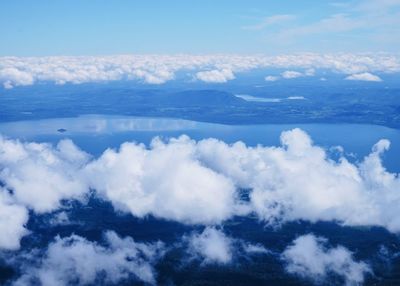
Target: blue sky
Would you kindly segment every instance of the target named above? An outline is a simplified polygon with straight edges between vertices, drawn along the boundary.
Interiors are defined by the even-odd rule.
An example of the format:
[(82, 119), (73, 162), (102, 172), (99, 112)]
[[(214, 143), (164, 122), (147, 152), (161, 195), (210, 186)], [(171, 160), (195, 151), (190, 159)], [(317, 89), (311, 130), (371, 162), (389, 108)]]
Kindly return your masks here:
[(109, 1), (39, 0), (33, 1), (11, 0), (1, 0), (0, 5), (0, 33), (1, 37), (0, 56), (93, 55), (139, 53), (258, 53), (275, 54), (299, 52), (374, 52), (379, 51), (396, 52), (400, 43), (400, 0), (321, 1), (317, 0), (298, 1), (294, 0), (245, 0), (205, 0), (201, 1), (165, 0), (130, 1), (122, 0)]

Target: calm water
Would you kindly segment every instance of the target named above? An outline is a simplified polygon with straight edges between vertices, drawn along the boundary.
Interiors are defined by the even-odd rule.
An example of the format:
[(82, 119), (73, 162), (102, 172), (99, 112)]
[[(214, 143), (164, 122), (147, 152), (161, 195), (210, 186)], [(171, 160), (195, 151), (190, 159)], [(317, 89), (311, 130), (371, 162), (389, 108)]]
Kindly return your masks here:
[(280, 145), (279, 138), (282, 131), (288, 130), (298, 127), (310, 134), (315, 144), (322, 146), (328, 150), (334, 146), (342, 146), (351, 160), (359, 160), (370, 152), (372, 146), (379, 140), (384, 138), (391, 140), (391, 147), (384, 157), (384, 162), (387, 169), (393, 172), (400, 172), (400, 130), (374, 125), (348, 124), (300, 124), (234, 125), (225, 125), (184, 120), (163, 118), (152, 118), (94, 115), (88, 115), (79, 117), (0, 123), (0, 133), (11, 138), (18, 138), (22, 140), (44, 142), (56, 142), (64, 138), (70, 138), (79, 146), (86, 151), (94, 155), (99, 155), (107, 148), (111, 147), (115, 148), (125, 141), (134, 141), (148, 144), (156, 135), (164, 138), (175, 137), (185, 134), (196, 140), (212, 137), (217, 138), (229, 143), (235, 142), (240, 140), (251, 146), (259, 144), (266, 145)]

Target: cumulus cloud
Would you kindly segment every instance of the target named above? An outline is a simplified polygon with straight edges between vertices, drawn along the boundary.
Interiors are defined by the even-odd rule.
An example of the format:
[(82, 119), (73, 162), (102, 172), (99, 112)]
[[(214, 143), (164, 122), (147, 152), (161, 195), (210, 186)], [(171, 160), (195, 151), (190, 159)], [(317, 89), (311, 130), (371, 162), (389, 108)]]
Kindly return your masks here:
[(12, 191), (15, 201), (32, 209), (38, 213), (48, 212), (57, 209), (63, 199), (78, 198), (83, 196), (88, 189), (80, 176), (80, 168), (86, 165), (89, 159), (89, 155), (82, 151), (69, 140), (61, 140), (55, 148), (51, 144), (39, 143), (23, 143), (17, 140), (11, 140), (0, 137), (0, 180), (6, 188)]
[[(125, 143), (117, 150), (109, 149), (96, 159), (82, 151), (69, 140), (63, 140), (55, 146), (49, 144), (25, 142), (0, 138), (0, 161), (1, 203), (4, 207), (0, 221), (6, 234), (2, 246), (9, 249), (17, 248), (19, 239), (24, 235), (28, 209), (38, 213), (52, 212), (61, 207), (64, 200), (84, 200), (91, 189), (97, 196), (112, 203), (115, 209), (130, 213), (137, 217), (153, 216), (188, 224), (216, 225), (235, 216), (243, 216), (254, 213), (267, 224), (278, 224), (296, 220), (321, 221), (335, 221), (349, 226), (370, 225), (382, 226), (393, 232), (400, 232), (400, 216), (398, 212), (400, 201), (400, 179), (398, 174), (388, 172), (382, 164), (381, 155), (390, 147), (390, 142), (384, 139), (374, 145), (370, 154), (357, 163), (351, 163), (343, 156), (333, 161), (324, 149), (314, 144), (308, 134), (298, 128), (281, 133), (281, 146), (265, 146), (249, 147), (241, 142), (230, 144), (211, 138), (196, 142), (185, 136), (164, 141), (157, 138), (147, 147), (142, 144)], [(240, 193), (245, 189), (249, 193), (249, 200), (241, 199)], [(11, 212), (18, 214), (12, 220), (6, 219)]]
[(366, 72), (365, 73), (361, 73), (355, 74), (350, 75), (345, 78), (347, 80), (362, 81), (366, 81), (381, 82), (382, 80), (380, 77), (370, 73)]
[(156, 279), (156, 275), (153, 265), (164, 253), (164, 246), (162, 242), (150, 243), (141, 243), (135, 242), (131, 237), (121, 238), (115, 232), (107, 231), (104, 236), (104, 244), (92, 242), (82, 237), (75, 235), (63, 238), (57, 237), (48, 247), (44, 254), (39, 255), (34, 251), (23, 256), (25, 260), (22, 269), (23, 275), (16, 280), (13, 285), (20, 286), (38, 284), (45, 286), (56, 285), (88, 285), (96, 284), (101, 281), (101, 284), (117, 284), (129, 279), (134, 279), (155, 285)]
[(255, 56), (234, 55), (129, 55), (94, 57), (68, 57), (64, 56), (56, 57), (0, 57), (0, 83), (6, 88), (25, 85), (30, 85), (40, 82), (51, 82), (56, 84), (98, 82), (124, 80), (131, 80), (147, 84), (162, 84), (176, 78), (176, 72), (185, 72), (189, 77), (207, 82), (222, 83), (234, 79), (237, 73), (258, 69), (278, 68), (283, 69), (303, 69), (305, 75), (312, 75), (316, 69), (323, 69), (346, 74), (357, 74), (378, 72), (389, 73), (400, 71), (400, 60), (397, 55), (383, 54), (324, 54), (305, 53), (301, 54), (273, 56), (253, 55)]
[(219, 70), (201, 71), (196, 73), (196, 78), (199, 80), (210, 83), (224, 83), (230, 80), (233, 80), (235, 77), (233, 73), (230, 69), (222, 69), (224, 70)]
[(225, 235), (222, 231), (212, 227), (206, 227), (202, 233), (194, 233), (190, 236), (185, 238), (189, 244), (189, 252), (194, 258), (200, 257), (204, 264), (216, 263), (223, 264), (229, 263), (232, 261), (233, 253), (233, 239)]
[(292, 245), (288, 246), (282, 254), (282, 258), (286, 263), (286, 270), (290, 273), (298, 275), (305, 278), (308, 278), (319, 284), (323, 284), (325, 279), (331, 274), (341, 277), (345, 285), (359, 285), (363, 283), (366, 274), (371, 272), (370, 267), (364, 262), (355, 261), (352, 252), (343, 246), (329, 247), (327, 239), (308, 234), (299, 237), (293, 241)]
[(186, 223), (218, 223), (232, 216), (236, 211), (237, 206), (235, 202), (236, 190), (230, 179), (221, 175), (209, 168), (204, 167), (195, 157), (196, 143), (185, 136), (175, 139), (171, 139), (167, 144), (158, 139), (152, 140), (151, 149), (146, 149), (145, 146), (132, 143), (122, 144), (119, 151), (107, 150), (99, 159), (88, 164), (85, 170), (85, 176), (89, 181), (89, 185), (101, 195), (112, 202), (115, 207), (119, 209), (129, 211), (136, 216), (141, 217), (151, 214), (160, 218), (170, 219)]
[(23, 143), (19, 141), (6, 139), (0, 136), (0, 184), (4, 187), (0, 187), (0, 230), (2, 234), (0, 240), (0, 248), (15, 250), (19, 248), (20, 239), (29, 232), (24, 228), (28, 220), (28, 212), (30, 208), (37, 213), (51, 212), (59, 208), (63, 200), (74, 199), (82, 199), (89, 189), (80, 175), (80, 167), (85, 166), (90, 156), (82, 151), (69, 140), (60, 141), (56, 147), (49, 144), (29, 143)]
[(396, 205), (400, 200), (400, 180), (397, 174), (388, 173), (382, 165), (381, 154), (388, 146), (388, 140), (381, 140), (374, 147), (370, 155), (357, 165), (350, 163), (344, 156), (337, 161), (330, 160), (325, 150), (318, 146), (314, 146), (310, 137), (299, 128), (281, 134), (282, 147), (259, 147), (251, 148), (240, 142), (230, 145), (220, 141), (212, 139), (200, 141), (198, 145), (199, 158), (204, 165), (230, 178), (238, 188), (250, 189), (250, 201), (253, 209), (261, 219), (269, 223), (273, 223), (297, 220), (308, 220), (313, 222), (321, 220), (330, 221), (338, 221), (347, 225), (378, 225), (383, 226), (395, 232), (400, 230), (399, 221), (400, 217), (395, 214)]

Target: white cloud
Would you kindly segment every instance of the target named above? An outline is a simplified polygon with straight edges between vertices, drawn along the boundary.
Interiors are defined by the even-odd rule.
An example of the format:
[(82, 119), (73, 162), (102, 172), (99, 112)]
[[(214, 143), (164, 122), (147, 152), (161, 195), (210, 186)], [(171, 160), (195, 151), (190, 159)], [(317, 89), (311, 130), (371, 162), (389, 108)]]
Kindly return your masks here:
[(302, 96), (290, 96), (286, 98), (289, 100), (305, 100), (306, 98)]
[(30, 73), (17, 69), (19, 68), (13, 67), (5, 67), (7, 68), (0, 69), (0, 82), (4, 82), (3, 83), (4, 88), (9, 89), (15, 86), (17, 86), (32, 85), (34, 81), (33, 77)]
[(229, 264), (234, 262), (239, 257), (243, 257), (248, 258), (252, 256), (267, 255), (273, 254), (272, 252), (260, 244), (254, 244), (244, 240), (231, 237), (225, 234), (222, 230), (208, 226), (200, 233), (195, 231), (190, 234), (183, 237), (183, 245), (185, 245), (187, 253), (189, 254), (189, 261), (197, 260), (201, 262), (201, 265), (214, 264)]
[(398, 0), (363, 0), (358, 3), (357, 8), (358, 9), (365, 12), (373, 13), (377, 13), (377, 12), (381, 13), (386, 11), (400, 6), (400, 1)]
[(2, 235), (0, 239), (0, 248), (15, 250), (19, 248), (19, 241), (28, 232), (25, 228), (28, 218), (28, 210), (31, 209), (38, 213), (50, 212), (59, 208), (62, 200), (73, 199), (82, 199), (89, 189), (80, 176), (79, 168), (87, 164), (89, 156), (78, 148), (69, 140), (60, 141), (56, 148), (49, 144), (23, 143), (19, 141), (6, 139), (0, 136), (0, 181), (4, 187), (0, 188), (0, 231)]
[(237, 73), (258, 69), (278, 68), (283, 69), (304, 69), (307, 76), (315, 69), (325, 69), (345, 74), (382, 72), (387, 73), (400, 71), (400, 59), (398, 55), (382, 54), (320, 54), (305, 53), (301, 54), (273, 56), (256, 55), (252, 56), (236, 55), (155, 55), (136, 55), (92, 57), (30, 57), (26, 58), (12, 57), (0, 57), (0, 83), (6, 88), (43, 82), (49, 82), (59, 84), (71, 83), (76, 84), (91, 82), (97, 82), (127, 80), (131, 80), (147, 84), (162, 84), (176, 78), (176, 73), (182, 71), (189, 75), (189, 79), (193, 78), (207, 82), (222, 83), (234, 79)]
[(8, 140), (0, 136), (0, 179), (7, 188), (12, 190), (15, 201), (32, 209), (39, 213), (53, 211), (59, 207), (61, 200), (66, 199), (74, 198), (78, 199), (86, 193), (87, 187), (80, 176), (80, 168), (88, 163), (89, 155), (82, 151), (69, 140), (60, 141), (55, 148), (51, 144), (25, 143), (15, 140)]
[[(253, 212), (266, 223), (273, 224), (299, 220), (318, 221), (335, 221), (349, 226), (368, 225), (382, 226), (393, 232), (400, 232), (400, 216), (397, 208), (400, 203), (400, 175), (387, 172), (382, 164), (381, 156), (389, 147), (389, 141), (383, 139), (377, 143), (370, 154), (355, 164), (342, 157), (335, 161), (329, 158), (328, 153), (322, 148), (314, 145), (308, 134), (298, 128), (281, 133), (281, 147), (267, 146), (248, 147), (241, 141), (230, 145), (212, 138), (196, 142), (184, 136), (164, 142), (155, 138), (149, 147), (133, 143), (125, 143), (117, 150), (108, 149), (99, 158), (94, 159), (67, 140), (56, 145), (22, 142), (0, 138), (0, 180), (3, 186), (0, 193), (3, 209), (0, 219), (0, 226), (7, 235), (1, 243), (0, 248), (17, 249), (20, 238), (26, 233), (27, 209), (37, 213), (52, 212), (59, 209), (63, 200), (83, 200), (91, 188), (97, 196), (111, 202), (117, 210), (128, 212), (137, 217), (152, 215), (158, 218), (190, 224), (214, 225), (236, 216), (244, 216)], [(249, 190), (250, 201), (240, 200), (239, 189)], [(17, 213), (13, 220), (8, 219), (11, 212)]]
[(233, 73), (230, 69), (222, 69), (224, 70), (219, 70), (201, 71), (196, 73), (196, 78), (202, 81), (210, 83), (224, 83), (230, 80), (236, 79)]
[(60, 285), (81, 285), (96, 284), (98, 279), (107, 284), (117, 284), (124, 281), (129, 278), (145, 282), (151, 284), (155, 284), (156, 280), (156, 275), (152, 265), (156, 261), (164, 254), (164, 245), (160, 242), (151, 244), (137, 243), (131, 237), (121, 238), (114, 232), (109, 231), (104, 234), (106, 246), (88, 240), (82, 237), (75, 235), (63, 238), (58, 237), (49, 246), (43, 257), (38, 257), (36, 252), (23, 256), (30, 258), (30, 262), (23, 264), (23, 275), (16, 280), (13, 285), (20, 286), (38, 284), (45, 286)]
[(259, 244), (243, 243), (243, 250), (248, 254), (271, 254), (272, 252), (263, 246), (264, 245)]
[(315, 69), (313, 68), (308, 68), (310, 69), (306, 69), (304, 72), (292, 71), (291, 70), (285, 71), (281, 73), (281, 77), (285, 79), (291, 79), (308, 76), (314, 76), (315, 74)]
[(318, 34), (327, 34), (352, 31), (356, 29), (362, 28), (366, 26), (366, 20), (349, 16), (348, 14), (341, 13), (339, 14), (334, 14), (311, 23), (305, 24), (300, 24), (280, 31), (278, 36), (279, 40), (288, 40), (297, 39), (301, 37)]
[(89, 185), (105, 198), (111, 201), (115, 207), (123, 210), (130, 211), (133, 215), (141, 217), (151, 214), (160, 218), (170, 219), (186, 223), (218, 223), (232, 216), (235, 211), (235, 187), (229, 179), (208, 168), (204, 167), (195, 157), (196, 143), (185, 136), (172, 140), (167, 144), (157, 139), (153, 140), (150, 151), (142, 145), (130, 143), (123, 144), (118, 152), (113, 150), (107, 150), (99, 159), (92, 162), (86, 167), (85, 174), (89, 181)]
[(242, 29), (247, 30), (261, 30), (267, 27), (274, 25), (276, 25), (288, 22), (297, 18), (293, 15), (285, 14), (276, 14), (278, 15), (273, 15), (265, 18), (260, 21), (260, 23), (254, 25), (244, 26), (243, 25)]
[(295, 71), (286, 71), (282, 72), (281, 76), (286, 79), (292, 79), (300, 77), (303, 77), (304, 75), (305, 74)]
[(20, 245), (20, 240), (24, 235), (28, 234), (28, 230), (24, 227), (28, 220), (28, 213), (27, 209), (22, 206), (16, 205), (9, 194), (1, 188), (0, 189), (0, 249), (4, 249), (13, 250), (19, 249)]
[(358, 165), (353, 164), (344, 158), (337, 161), (330, 160), (324, 149), (313, 145), (309, 136), (299, 129), (283, 132), (281, 136), (282, 147), (262, 147), (250, 148), (241, 142), (230, 145), (212, 139), (200, 141), (198, 145), (199, 158), (204, 165), (224, 175), (232, 180), (236, 186), (245, 189), (251, 189), (250, 196), (252, 207), (259, 217), (269, 223), (283, 222), (302, 219), (313, 222), (321, 220), (330, 221), (338, 221), (347, 225), (378, 225), (383, 226), (395, 232), (400, 230), (400, 218), (396, 213), (396, 206), (400, 201), (400, 180), (397, 174), (388, 173), (384, 168), (380, 157), (388, 141), (384, 140), (377, 143), (372, 153), (368, 156)]
[(328, 277), (328, 275), (334, 274), (342, 277), (345, 285), (359, 285), (363, 283), (365, 274), (372, 272), (370, 268), (365, 262), (358, 262), (354, 260), (353, 255), (348, 249), (342, 246), (332, 247), (328, 247), (326, 239), (309, 234), (298, 237), (293, 242), (293, 244), (286, 248), (282, 255), (282, 259), (287, 263), (286, 270), (290, 273), (311, 279), (317, 283), (323, 283)]
[(278, 76), (266, 76), (265, 79), (265, 81), (270, 81), (271, 82), (279, 80), (281, 78)]
[(377, 82), (381, 82), (382, 80), (380, 77), (367, 72), (363, 73), (355, 74), (350, 75), (345, 78), (347, 80), (364, 81), (370, 81)]
[(190, 236), (185, 238), (189, 243), (189, 253), (195, 258), (200, 257), (204, 264), (216, 263), (223, 264), (229, 263), (232, 261), (233, 253), (233, 245), (234, 241), (230, 237), (226, 236), (223, 232), (212, 227), (207, 227), (201, 234), (195, 233)]

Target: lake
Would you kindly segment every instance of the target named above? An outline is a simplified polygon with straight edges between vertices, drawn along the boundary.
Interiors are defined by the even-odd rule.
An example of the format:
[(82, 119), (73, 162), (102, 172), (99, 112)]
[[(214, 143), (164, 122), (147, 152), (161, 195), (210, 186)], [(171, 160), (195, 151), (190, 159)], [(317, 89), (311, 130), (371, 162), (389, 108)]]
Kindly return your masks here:
[(100, 155), (107, 148), (117, 148), (122, 142), (133, 141), (147, 144), (156, 136), (167, 138), (175, 137), (185, 134), (196, 140), (213, 137), (231, 143), (242, 141), (251, 147), (260, 144), (265, 146), (280, 145), (279, 138), (282, 131), (299, 128), (307, 132), (312, 138), (315, 144), (323, 147), (329, 151), (333, 146), (342, 146), (350, 161), (359, 160), (370, 152), (372, 146), (381, 139), (390, 139), (392, 148), (384, 154), (384, 164), (390, 172), (400, 172), (400, 143), (400, 130), (377, 125), (361, 124), (271, 124), (249, 125), (227, 125), (192, 121), (180, 119), (98, 115), (86, 115), (77, 117), (9, 122), (0, 123), (0, 134), (10, 138), (17, 138), (24, 141), (51, 142), (55, 143), (64, 138), (70, 138), (81, 148), (87, 152), (96, 156)]

